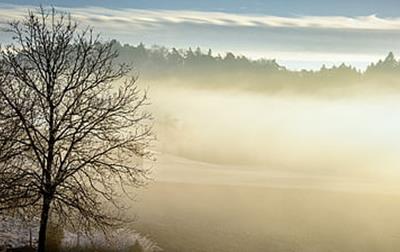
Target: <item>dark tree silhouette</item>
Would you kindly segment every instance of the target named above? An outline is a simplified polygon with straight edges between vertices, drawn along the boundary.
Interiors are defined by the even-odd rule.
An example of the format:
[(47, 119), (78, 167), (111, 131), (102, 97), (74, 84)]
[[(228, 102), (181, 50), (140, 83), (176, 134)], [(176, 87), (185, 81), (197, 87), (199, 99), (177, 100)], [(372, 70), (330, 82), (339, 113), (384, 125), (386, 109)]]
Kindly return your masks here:
[(143, 108), (147, 103), (146, 93), (138, 89), (135, 78), (125, 78), (130, 69), (127, 65), (117, 65), (113, 62), (117, 55), (110, 42), (103, 42), (90, 28), (80, 29), (76, 23), (72, 21), (70, 15), (42, 8), (38, 11), (30, 12), (24, 20), (10, 23), (9, 30), (13, 35), (13, 44), (1, 49), (0, 58), (0, 206), (1, 212), (25, 209), (40, 218), (40, 225), (38, 251), (45, 251), (46, 229), (50, 217), (61, 223), (77, 223), (86, 230), (110, 227), (119, 223), (120, 217), (114, 209), (122, 206), (117, 199), (125, 190), (125, 186), (142, 186), (146, 181), (149, 171), (142, 166), (140, 160), (151, 157), (148, 147), (152, 139), (151, 124), (151, 115)]

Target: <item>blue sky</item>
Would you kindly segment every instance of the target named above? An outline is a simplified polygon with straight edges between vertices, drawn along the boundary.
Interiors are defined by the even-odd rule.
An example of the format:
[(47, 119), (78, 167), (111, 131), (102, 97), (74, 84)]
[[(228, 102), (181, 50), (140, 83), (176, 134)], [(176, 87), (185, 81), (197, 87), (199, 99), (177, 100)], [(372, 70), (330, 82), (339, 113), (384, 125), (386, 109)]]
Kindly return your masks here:
[[(396, 0), (373, 1), (367, 0), (337, 0), (333, 1), (299, 0), (262, 1), (258, 0), (146, 0), (115, 0), (111, 1), (101, 0), (51, 0), (16, 0), (12, 1), (0, 1), (0, 22), (21, 17), (27, 9), (40, 4), (56, 6), (70, 11), (81, 23), (93, 26), (107, 38), (115, 38), (124, 43), (136, 44), (142, 42), (148, 45), (155, 44), (181, 48), (195, 47), (199, 46), (205, 49), (212, 48), (214, 52), (222, 54), (229, 51), (255, 58), (275, 58), (280, 62), (292, 68), (318, 68), (323, 64), (330, 65), (344, 62), (363, 68), (370, 62), (384, 57), (390, 50), (400, 55), (400, 1)], [(2, 35), (0, 40), (6, 40), (6, 35)]]

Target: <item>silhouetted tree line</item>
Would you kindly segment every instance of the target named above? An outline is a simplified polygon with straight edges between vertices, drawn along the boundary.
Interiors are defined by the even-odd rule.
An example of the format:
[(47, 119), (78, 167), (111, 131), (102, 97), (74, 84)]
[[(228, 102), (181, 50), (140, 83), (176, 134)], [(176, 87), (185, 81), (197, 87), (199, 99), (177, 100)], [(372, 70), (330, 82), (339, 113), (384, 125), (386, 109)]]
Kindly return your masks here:
[(141, 78), (165, 80), (171, 79), (178, 80), (185, 80), (185, 85), (193, 85), (217, 88), (238, 87), (261, 90), (278, 90), (286, 88), (295, 89), (305, 92), (323, 87), (328, 88), (334, 88), (358, 85), (382, 85), (390, 87), (399, 86), (400, 68), (400, 61), (396, 60), (394, 55), (391, 51), (385, 59), (369, 65), (365, 71), (361, 71), (350, 65), (343, 64), (327, 68), (324, 64), (319, 70), (307, 70), (295, 71), (278, 64), (275, 59), (261, 59), (253, 60), (241, 55), (235, 55), (229, 52), (224, 55), (214, 54), (211, 49), (204, 51), (199, 48), (194, 49), (190, 48), (185, 50), (174, 48), (170, 49), (160, 46), (155, 46), (148, 48), (142, 43), (136, 46), (126, 44), (122, 45), (115, 39), (112, 43), (119, 53), (118, 61), (134, 65)]

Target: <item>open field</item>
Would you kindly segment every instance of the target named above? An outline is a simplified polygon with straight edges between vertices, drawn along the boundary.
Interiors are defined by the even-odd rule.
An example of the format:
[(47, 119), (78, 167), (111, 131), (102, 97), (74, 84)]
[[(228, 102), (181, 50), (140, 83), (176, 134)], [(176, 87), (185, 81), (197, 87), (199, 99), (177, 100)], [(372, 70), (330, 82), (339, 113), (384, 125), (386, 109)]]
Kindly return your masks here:
[(288, 251), (339, 251), (343, 252), (352, 251), (397, 251), (400, 244), (400, 197), (391, 195), (366, 194), (322, 191), (318, 190), (281, 189), (246, 187), (194, 185), (171, 183), (159, 183), (146, 193), (146, 199), (142, 202), (138, 212), (140, 219), (135, 227), (143, 233), (149, 234), (153, 238), (167, 251), (269, 251), (273, 252)]
[[(304, 175), (292, 174), (278, 175), (258, 173), (253, 180), (264, 179), (264, 184), (272, 187), (241, 183), (248, 179), (249, 173), (229, 171), (232, 177), (218, 185), (211, 180), (218, 177), (218, 170), (221, 166), (202, 163), (169, 156), (160, 159), (160, 181), (153, 184), (141, 194), (132, 210), (139, 215), (135, 228), (141, 232), (149, 235), (166, 251), (197, 251), (240, 252), (244, 251), (299, 252), (320, 252), (385, 251), (397, 251), (400, 246), (400, 195), (374, 192), (371, 187), (360, 185), (340, 190), (333, 190), (341, 184), (351, 184), (345, 178), (333, 180), (318, 178), (308, 178)], [(194, 183), (180, 168), (185, 168), (187, 173), (199, 178), (199, 183)], [(287, 186), (278, 188), (278, 182)], [(164, 176), (163, 171), (170, 176)], [(268, 176), (270, 182), (265, 182)], [(321, 186), (316, 185), (319, 180)], [(332, 188), (326, 188), (330, 184)]]

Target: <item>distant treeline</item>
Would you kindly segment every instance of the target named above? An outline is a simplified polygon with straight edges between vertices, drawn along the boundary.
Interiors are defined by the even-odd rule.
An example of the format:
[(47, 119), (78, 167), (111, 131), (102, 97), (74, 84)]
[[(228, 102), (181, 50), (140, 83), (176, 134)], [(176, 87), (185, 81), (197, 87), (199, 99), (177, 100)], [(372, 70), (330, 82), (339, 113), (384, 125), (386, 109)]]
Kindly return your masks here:
[(204, 51), (199, 48), (194, 49), (170, 49), (160, 46), (155, 46), (148, 48), (142, 43), (136, 46), (130, 45), (121, 45), (118, 41), (114, 41), (115, 48), (119, 53), (118, 61), (132, 64), (140, 77), (149, 80), (157, 80), (157, 83), (166, 82), (172, 82), (183, 85), (193, 85), (208, 88), (243, 88), (251, 90), (265, 90), (269, 91), (292, 90), (304, 92), (329, 89), (339, 90), (345, 87), (357, 87), (361, 86), (395, 88), (400, 88), (400, 61), (397, 60), (392, 52), (383, 60), (370, 64), (365, 71), (361, 71), (352, 66), (344, 64), (328, 68), (323, 66), (317, 71), (308, 70), (294, 71), (280, 65), (273, 59), (263, 59), (253, 60), (241, 55), (239, 56), (229, 52), (224, 55), (214, 55), (211, 49)]

